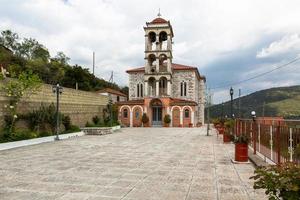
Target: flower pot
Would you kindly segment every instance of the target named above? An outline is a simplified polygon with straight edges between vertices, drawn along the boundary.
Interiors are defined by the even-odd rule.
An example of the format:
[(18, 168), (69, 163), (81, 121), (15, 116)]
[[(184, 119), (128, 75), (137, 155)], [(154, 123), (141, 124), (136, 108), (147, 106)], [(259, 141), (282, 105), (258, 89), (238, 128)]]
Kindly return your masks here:
[(189, 126), (190, 128), (194, 126), (193, 125), (192, 123), (189, 123)]
[(235, 146), (235, 161), (242, 162), (247, 162), (248, 160), (248, 144), (244, 143), (236, 143)]
[(224, 143), (228, 143), (232, 140), (230, 140), (230, 135), (226, 134), (223, 134), (223, 141)]
[(171, 125), (168, 123), (164, 123), (164, 127), (169, 127)]
[(224, 127), (220, 127), (218, 130), (219, 135), (220, 134), (224, 134)]

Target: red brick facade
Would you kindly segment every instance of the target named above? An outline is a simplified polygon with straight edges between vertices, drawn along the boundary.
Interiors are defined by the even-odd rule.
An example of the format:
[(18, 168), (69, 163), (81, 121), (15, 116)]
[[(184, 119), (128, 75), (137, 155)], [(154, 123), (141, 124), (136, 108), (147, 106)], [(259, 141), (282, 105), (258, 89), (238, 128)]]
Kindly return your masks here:
[(170, 126), (175, 127), (192, 127), (196, 125), (192, 122), (195, 121), (195, 109), (197, 105), (195, 102), (178, 99), (170, 98), (164, 97), (166, 98), (144, 98), (143, 100), (139, 100), (123, 102), (118, 103), (119, 112), (118, 117), (121, 124), (128, 127), (141, 127), (142, 123), (141, 121), (143, 113), (146, 113), (149, 119), (149, 126), (164, 126), (164, 119), (165, 115), (169, 114), (171, 118)]

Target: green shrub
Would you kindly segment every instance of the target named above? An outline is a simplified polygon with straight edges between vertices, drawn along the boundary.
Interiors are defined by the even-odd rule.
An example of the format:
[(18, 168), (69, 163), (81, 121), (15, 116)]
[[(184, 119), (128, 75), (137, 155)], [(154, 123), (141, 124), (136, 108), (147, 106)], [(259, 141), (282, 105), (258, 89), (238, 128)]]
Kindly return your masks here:
[(141, 120), (143, 124), (147, 124), (149, 122), (149, 118), (146, 113), (143, 113), (142, 118)]
[(95, 126), (91, 123), (87, 121), (85, 125), (85, 127), (92, 127)]
[(63, 126), (64, 124), (65, 130), (70, 130), (71, 128), (72, 123), (71, 122), (71, 118), (67, 115), (68, 116), (63, 116), (62, 121)]
[(169, 114), (166, 114), (164, 117), (164, 123), (169, 124), (171, 122), (171, 118)]
[(98, 116), (94, 116), (92, 119), (92, 120), (95, 125), (100, 124), (100, 118)]
[(265, 189), (265, 193), (269, 196), (269, 199), (276, 199), (299, 200), (300, 194), (300, 165), (293, 163), (287, 163), (279, 165), (275, 165), (259, 168), (255, 172), (255, 176), (251, 177), (250, 178), (255, 180), (254, 189)]
[(54, 135), (50, 132), (44, 131), (40, 132), (39, 133), (39, 137), (44, 137), (50, 136)]
[(243, 134), (239, 135), (235, 137), (233, 137), (233, 142), (235, 143), (237, 143), (242, 144), (240, 143), (244, 144), (248, 144), (249, 140), (249, 138), (246, 134)]

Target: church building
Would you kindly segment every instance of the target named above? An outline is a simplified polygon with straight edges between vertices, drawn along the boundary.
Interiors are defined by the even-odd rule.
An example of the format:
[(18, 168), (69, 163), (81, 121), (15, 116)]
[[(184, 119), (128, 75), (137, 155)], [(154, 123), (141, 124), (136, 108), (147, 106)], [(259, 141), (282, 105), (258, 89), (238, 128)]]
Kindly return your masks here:
[(197, 67), (173, 63), (172, 47), (174, 34), (170, 21), (164, 19), (159, 16), (150, 22), (146, 22), (144, 29), (145, 33), (145, 62), (144, 66), (130, 69), (126, 71), (129, 76), (129, 100), (117, 103), (119, 112), (118, 117), (120, 123), (125, 126), (132, 127), (138, 127), (142, 126), (141, 118), (144, 113), (148, 116), (149, 120), (148, 126), (164, 126), (164, 115), (169, 115), (171, 119), (170, 127), (190, 127), (201, 126), (204, 122), (205, 90), (205, 86), (206, 78), (198, 72)]

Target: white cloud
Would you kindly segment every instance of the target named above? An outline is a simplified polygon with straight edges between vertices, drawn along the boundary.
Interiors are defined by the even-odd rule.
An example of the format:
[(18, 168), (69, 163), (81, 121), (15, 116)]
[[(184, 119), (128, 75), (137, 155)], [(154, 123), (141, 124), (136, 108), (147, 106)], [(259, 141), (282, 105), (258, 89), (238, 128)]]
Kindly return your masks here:
[(268, 47), (264, 48), (260, 51), (257, 53), (256, 57), (259, 58), (273, 57), (284, 54), (296, 52), (300, 53), (300, 35), (298, 34), (292, 34), (290, 35), (285, 35), (284, 37), (277, 41), (272, 42)]
[[(292, 36), (296, 33), (298, 40), (300, 31), (299, 21), (300, 15), (299, 9), (300, 5), (300, 0), (290, 0), (286, 3), (281, 0), (245, 0), (241, 1), (237, 0), (217, 1), (205, 0), (201, 1), (197, 0), (176, 1), (172, 0), (154, 0), (150, 1), (130, 0), (70, 0), (66, 1), (60, 0), (28, 0), (24, 1), (14, 0), (0, 0), (0, 30), (10, 29), (16, 32), (22, 37), (33, 37), (48, 47), (52, 55), (59, 51), (65, 52), (71, 59), (71, 63), (91, 68), (92, 64), (92, 52), (96, 51), (96, 74), (107, 79), (111, 70), (115, 71), (117, 84), (127, 84), (128, 80), (125, 70), (131, 67), (144, 65), (144, 28), (145, 22), (155, 18), (159, 7), (164, 18), (171, 21), (175, 35), (174, 40), (174, 62), (199, 66), (201, 75), (208, 64), (214, 61), (251, 48), (266, 37), (274, 34)], [(220, 78), (226, 83), (232, 78), (232, 74), (222, 74)], [(272, 52), (267, 46), (264, 54)], [(256, 65), (252, 68), (258, 68), (262, 65)], [(224, 64), (223, 68), (232, 67)], [(212, 74), (204, 74), (209, 78)], [(221, 94), (217, 99), (223, 98)], [(256, 49), (256, 53), (262, 49)], [(243, 70), (244, 65), (239, 68)], [(253, 59), (256, 55), (254, 52)]]

